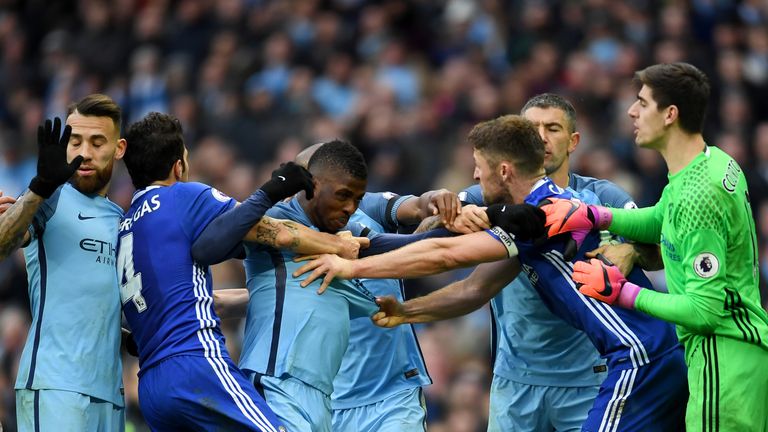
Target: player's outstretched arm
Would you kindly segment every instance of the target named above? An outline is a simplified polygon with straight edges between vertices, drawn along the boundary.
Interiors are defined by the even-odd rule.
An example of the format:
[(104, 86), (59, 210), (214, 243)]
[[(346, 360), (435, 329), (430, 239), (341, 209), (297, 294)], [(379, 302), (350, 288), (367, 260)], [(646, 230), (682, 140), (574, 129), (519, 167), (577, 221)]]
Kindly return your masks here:
[(302, 259), (312, 259), (295, 271), (293, 276), (298, 277), (306, 273), (311, 272), (300, 285), (306, 286), (318, 278), (324, 277), (319, 291), (323, 291), (334, 278), (410, 278), (435, 274), (454, 269), (507, 258), (510, 256), (506, 247), (497, 240), (484, 232), (448, 238), (436, 238), (419, 241), (386, 253), (352, 261), (342, 259), (332, 255), (302, 257)]
[(46, 120), (45, 124), (38, 127), (38, 135), (37, 139), (38, 147), (37, 175), (30, 182), (28, 191), (4, 212), (0, 216), (0, 260), (4, 259), (20, 246), (29, 240), (28, 228), (41, 204), (55, 192), (57, 188), (66, 182), (75, 172), (83, 160), (82, 156), (75, 157), (71, 162), (67, 162), (66, 151), (71, 133), (71, 127), (67, 124), (62, 131), (60, 118), (56, 118), (53, 122)]
[(209, 223), (192, 245), (192, 255), (196, 262), (203, 265), (211, 265), (242, 254), (242, 248), (241, 241), (262, 218), (268, 209), (275, 203), (300, 191), (304, 191), (309, 199), (313, 196), (314, 185), (311, 174), (304, 168), (290, 162), (282, 165), (272, 173), (272, 177), (258, 190), (242, 203), (224, 213)]
[(334, 235), (316, 231), (294, 221), (275, 219), (265, 216), (249, 232), (243, 240), (281, 249), (288, 249), (296, 253), (304, 255), (333, 254), (352, 259), (357, 258), (359, 251), (368, 247), (370, 243), (369, 239), (365, 237), (356, 237), (349, 235)]
[(447, 319), (467, 314), (477, 309), (486, 303), (518, 275), (520, 271), (520, 265), (518, 259), (513, 259), (479, 265), (470, 276), (463, 280), (451, 284), (428, 295), (407, 301), (401, 304), (393, 297), (382, 297), (376, 298), (381, 310), (372, 317), (375, 324), (382, 327), (392, 327), (406, 323), (421, 323)]
[(444, 225), (450, 225), (461, 212), (461, 203), (457, 194), (446, 189), (439, 189), (425, 192), (418, 197), (412, 197), (401, 204), (397, 212), (397, 218), (400, 223), (406, 225), (413, 225), (419, 223), (426, 218), (432, 216), (439, 216), (439, 218)]
[(217, 315), (220, 319), (226, 319), (245, 318), (247, 311), (247, 307), (249, 299), (249, 291), (245, 288), (236, 288), (234, 289), (223, 289), (213, 290), (214, 308)]

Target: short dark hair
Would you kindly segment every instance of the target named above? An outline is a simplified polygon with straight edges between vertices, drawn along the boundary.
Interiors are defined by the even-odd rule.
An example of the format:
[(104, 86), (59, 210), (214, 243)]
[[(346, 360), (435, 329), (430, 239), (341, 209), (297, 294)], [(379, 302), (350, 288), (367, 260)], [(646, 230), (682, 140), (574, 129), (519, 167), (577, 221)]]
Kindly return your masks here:
[(156, 112), (152, 112), (140, 120), (130, 125), (125, 135), (127, 146), (124, 160), (134, 186), (138, 189), (144, 188), (156, 181), (166, 179), (173, 165), (179, 160), (184, 160), (184, 143), (181, 123), (173, 116)]
[(318, 148), (308, 161), (308, 169), (311, 173), (315, 174), (321, 170), (330, 169), (351, 175), (354, 179), (367, 180), (367, 167), (362, 153), (354, 146), (348, 142), (336, 139), (325, 143)]
[(576, 128), (576, 111), (572, 104), (565, 98), (559, 95), (551, 93), (545, 93), (534, 96), (526, 102), (521, 111), (522, 116), (529, 108), (543, 108), (541, 109), (554, 108), (559, 109), (564, 112), (569, 123), (567, 126), (569, 128), (569, 132), (575, 132)]
[(67, 117), (76, 111), (83, 116), (100, 117), (107, 117), (112, 120), (116, 131), (119, 137), (121, 128), (122, 114), (121, 109), (113, 99), (106, 95), (102, 94), (90, 94), (79, 101), (69, 105), (67, 109)]
[(703, 131), (704, 123), (710, 92), (710, 85), (709, 80), (705, 74), (693, 65), (681, 63), (661, 64), (653, 65), (635, 73), (635, 82), (649, 87), (653, 98), (660, 110), (672, 105), (678, 106), (679, 120), (680, 128), (689, 133), (699, 133)]
[(480, 151), (493, 167), (497, 166), (502, 160), (508, 160), (513, 162), (517, 170), (523, 173), (532, 174), (538, 173), (542, 170), (545, 150), (544, 145), (535, 125), (530, 121), (518, 115), (507, 115), (477, 124), (469, 133), (468, 140), (475, 150)]

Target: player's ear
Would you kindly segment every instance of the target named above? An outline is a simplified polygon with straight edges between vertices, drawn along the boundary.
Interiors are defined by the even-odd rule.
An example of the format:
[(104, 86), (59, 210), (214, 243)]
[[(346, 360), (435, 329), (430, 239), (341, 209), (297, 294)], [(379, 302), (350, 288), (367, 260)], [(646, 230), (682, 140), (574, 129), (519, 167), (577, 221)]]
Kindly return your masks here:
[(568, 147), (568, 152), (567, 154), (569, 155), (574, 152), (580, 142), (580, 133), (576, 131), (575, 131), (570, 135), (570, 139)]
[(122, 138), (117, 141), (117, 145), (115, 154), (114, 158), (115, 160), (119, 160), (123, 158), (125, 154), (127, 147), (127, 141)]
[(668, 126), (672, 124), (678, 119), (679, 115), (679, 110), (677, 106), (675, 105), (671, 105), (666, 108), (665, 122), (665, 126)]
[(179, 181), (183, 180), (184, 170), (184, 163), (182, 160), (178, 160), (174, 163), (173, 168), (173, 170), (174, 176), (177, 181)]

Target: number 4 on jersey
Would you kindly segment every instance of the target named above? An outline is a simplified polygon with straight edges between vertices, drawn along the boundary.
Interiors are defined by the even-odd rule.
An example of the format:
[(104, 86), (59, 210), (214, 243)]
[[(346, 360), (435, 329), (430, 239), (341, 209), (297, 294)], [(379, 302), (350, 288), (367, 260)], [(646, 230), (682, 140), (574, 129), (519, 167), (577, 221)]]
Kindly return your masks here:
[(125, 305), (128, 301), (132, 300), (136, 307), (138, 312), (140, 313), (147, 309), (147, 304), (141, 293), (142, 288), (141, 273), (135, 273), (133, 258), (133, 233), (121, 237), (118, 255), (118, 276), (120, 284), (120, 292), (122, 304)]

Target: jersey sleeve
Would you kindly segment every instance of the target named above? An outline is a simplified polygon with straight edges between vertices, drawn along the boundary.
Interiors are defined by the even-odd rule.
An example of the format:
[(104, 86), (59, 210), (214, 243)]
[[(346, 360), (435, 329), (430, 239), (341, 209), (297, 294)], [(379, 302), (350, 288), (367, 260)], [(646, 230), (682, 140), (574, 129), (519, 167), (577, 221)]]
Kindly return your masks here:
[(638, 208), (631, 196), (625, 191), (617, 185), (607, 180), (598, 180), (594, 186), (595, 193), (599, 198), (603, 206), (619, 209), (631, 209)]
[(658, 244), (660, 240), (662, 223), (663, 207), (660, 202), (654, 206), (638, 209), (612, 209), (611, 212), (613, 216), (609, 229), (612, 233), (617, 234), (629, 240), (637, 241), (643, 243)]
[(178, 210), (178, 214), (182, 216), (180, 221), (182, 229), (189, 238), (194, 241), (213, 219), (235, 206), (237, 201), (225, 195), (216, 189), (200, 183), (178, 183), (174, 190), (175, 197), (174, 201)]
[(379, 193), (366, 193), (361, 202), (359, 208), (360, 210), (382, 226), (388, 232), (396, 232), (399, 225), (397, 218), (397, 211), (403, 202), (413, 197), (413, 195), (400, 196), (391, 192), (383, 192)]
[(726, 277), (726, 238), (727, 234), (726, 215), (717, 200), (718, 194), (697, 194), (701, 197), (711, 197), (693, 202), (689, 205), (681, 205), (674, 219), (682, 243), (682, 272), (678, 274), (666, 272), (668, 278), (680, 278), (669, 282), (685, 289), (683, 294), (665, 294), (644, 290), (638, 296), (636, 307), (653, 316), (688, 328), (695, 332), (704, 333), (711, 333), (717, 325), (723, 309), (727, 282)]
[(59, 187), (50, 198), (46, 199), (38, 208), (28, 229), (30, 235), (30, 239), (35, 239), (44, 232), (47, 222), (53, 215), (57, 209), (59, 200), (61, 196), (62, 187)]

